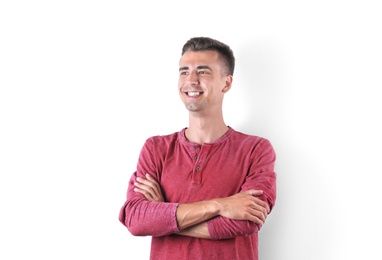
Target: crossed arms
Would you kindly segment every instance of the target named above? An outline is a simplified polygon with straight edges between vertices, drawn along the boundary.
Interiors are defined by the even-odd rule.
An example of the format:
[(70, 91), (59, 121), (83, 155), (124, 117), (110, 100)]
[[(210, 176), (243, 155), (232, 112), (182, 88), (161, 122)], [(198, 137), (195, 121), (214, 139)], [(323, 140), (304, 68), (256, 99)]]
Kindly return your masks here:
[[(251, 221), (258, 225), (263, 225), (270, 210), (269, 205), (256, 196), (263, 194), (263, 191), (251, 189), (225, 198), (219, 198), (192, 203), (184, 204), (179, 204), (176, 211), (176, 218), (179, 230), (181, 230), (176, 234), (201, 238), (211, 239), (211, 238), (206, 221), (214, 217), (219, 216), (234, 220), (246, 220)], [(159, 183), (154, 178), (148, 174), (146, 174), (146, 178), (140, 178), (138, 177), (134, 183), (134, 191), (142, 194), (148, 201), (164, 202), (164, 200)]]
[[(149, 139), (143, 148), (138, 163), (138, 168), (130, 180), (126, 200), (120, 211), (119, 220), (127, 227), (131, 234), (138, 236), (164, 236), (173, 234), (210, 239), (225, 239), (240, 236), (250, 235), (259, 230), (264, 223), (275, 202), (276, 194), (276, 176), (273, 170), (275, 158), (274, 152), (269, 142), (261, 140), (251, 152), (251, 163), (246, 170), (247, 165), (242, 167), (242, 171), (241, 180), (235, 184), (239, 190), (231, 195), (224, 190), (214, 197), (209, 195), (208, 199), (196, 200), (185, 203), (186, 199), (181, 202), (174, 202), (179, 200), (179, 195), (183, 194), (181, 190), (177, 191), (175, 187), (181, 189), (182, 185), (177, 177), (173, 182), (168, 182), (170, 178), (166, 174), (167, 182), (162, 184), (164, 176), (156, 171), (161, 172), (161, 167), (164, 157), (158, 156), (158, 147), (164, 146)], [(224, 176), (226, 182), (230, 175), (226, 172)], [(167, 201), (169, 195), (178, 196)], [(237, 160), (232, 164), (237, 165), (243, 164)], [(144, 174), (150, 172), (150, 175)], [(169, 186), (172, 191), (168, 190)], [(160, 185), (167, 185), (166, 187)]]

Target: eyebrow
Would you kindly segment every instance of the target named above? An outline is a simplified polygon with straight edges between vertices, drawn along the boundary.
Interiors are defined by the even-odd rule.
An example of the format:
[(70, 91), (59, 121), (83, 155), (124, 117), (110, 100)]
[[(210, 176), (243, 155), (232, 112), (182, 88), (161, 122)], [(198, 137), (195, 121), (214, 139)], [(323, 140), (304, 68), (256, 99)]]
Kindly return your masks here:
[[(207, 69), (211, 71), (213, 71), (209, 66), (205, 65), (204, 65), (197, 66), (197, 69)], [(181, 67), (180, 66), (179, 71), (187, 70), (190, 68), (187, 66), (183, 66), (185, 67)]]

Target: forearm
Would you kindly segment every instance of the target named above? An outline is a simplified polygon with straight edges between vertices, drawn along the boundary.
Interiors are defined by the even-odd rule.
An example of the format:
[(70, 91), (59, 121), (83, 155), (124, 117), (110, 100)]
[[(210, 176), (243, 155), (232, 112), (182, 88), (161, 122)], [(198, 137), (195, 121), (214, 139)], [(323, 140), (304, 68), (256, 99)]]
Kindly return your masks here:
[(219, 205), (215, 200), (208, 200), (194, 203), (186, 204), (179, 204), (177, 209), (176, 216), (177, 221), (179, 230), (183, 231), (188, 228), (204, 222), (218, 215), (220, 210)]
[(194, 237), (196, 238), (211, 239), (211, 237), (209, 233), (208, 227), (206, 222), (202, 222), (204, 223), (201, 223), (185, 229), (175, 234), (186, 236)]
[(180, 235), (193, 237), (197, 238), (210, 239), (216, 240), (233, 238), (239, 236), (243, 236), (250, 235), (258, 231), (261, 227), (261, 226), (250, 221), (234, 220), (228, 219), (224, 217), (220, 217), (218, 216), (207, 221), (193, 226), (176, 233), (176, 234)]
[(225, 198), (218, 198), (207, 201), (189, 204), (179, 204), (177, 211), (177, 218), (180, 235), (212, 239), (224, 239), (253, 234), (259, 230), (263, 224), (269, 211), (268, 205), (263, 201), (256, 197), (262, 194), (262, 191), (250, 190)]

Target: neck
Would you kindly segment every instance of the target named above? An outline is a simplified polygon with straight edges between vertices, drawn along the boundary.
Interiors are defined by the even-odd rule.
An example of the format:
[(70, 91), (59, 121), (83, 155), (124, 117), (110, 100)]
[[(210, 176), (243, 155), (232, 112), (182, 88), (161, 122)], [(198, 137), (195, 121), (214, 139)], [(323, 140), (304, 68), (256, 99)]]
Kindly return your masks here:
[(211, 143), (217, 140), (225, 134), (229, 127), (225, 124), (222, 116), (216, 117), (211, 117), (195, 116), (190, 113), (189, 120), (189, 126), (186, 130), (185, 134), (187, 139), (191, 142), (200, 144), (207, 143)]

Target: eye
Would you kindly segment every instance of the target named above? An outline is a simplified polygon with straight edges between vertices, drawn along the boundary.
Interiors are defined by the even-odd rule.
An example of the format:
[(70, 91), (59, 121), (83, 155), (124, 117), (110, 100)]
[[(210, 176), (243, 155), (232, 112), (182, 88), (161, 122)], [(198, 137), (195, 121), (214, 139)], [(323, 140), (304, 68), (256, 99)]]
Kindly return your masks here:
[(184, 76), (189, 74), (188, 71), (181, 71), (180, 74), (182, 76)]
[(204, 75), (202, 74), (208, 74), (208, 72), (204, 70), (200, 70), (199, 72), (198, 70), (198, 74)]

